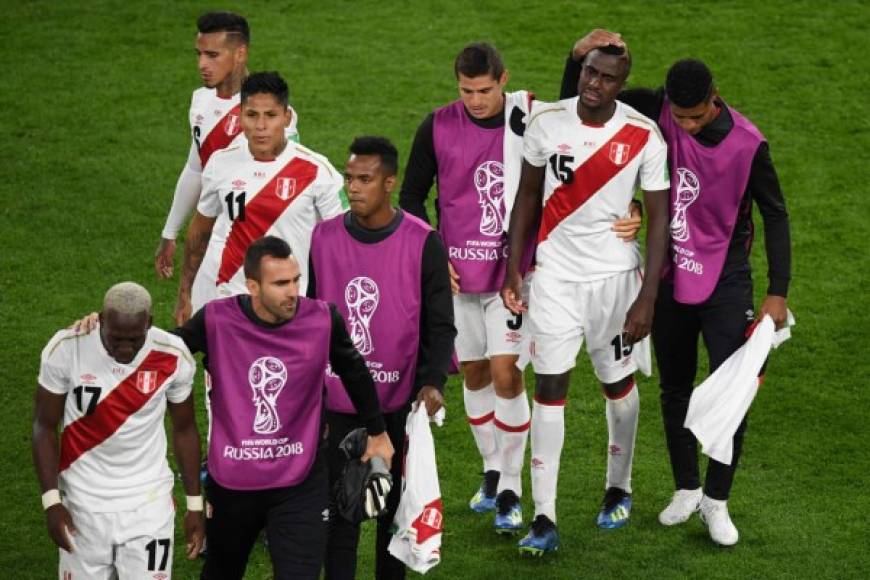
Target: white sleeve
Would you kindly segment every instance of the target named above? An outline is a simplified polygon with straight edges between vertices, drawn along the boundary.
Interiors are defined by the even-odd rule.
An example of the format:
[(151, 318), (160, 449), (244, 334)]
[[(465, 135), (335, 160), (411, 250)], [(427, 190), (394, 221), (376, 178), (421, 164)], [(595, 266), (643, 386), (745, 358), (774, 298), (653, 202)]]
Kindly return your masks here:
[(543, 143), (545, 135), (540, 122), (540, 118), (537, 117), (532, 120), (524, 133), (523, 140), (523, 157), (527, 162), (536, 167), (542, 167), (546, 165), (547, 158), (543, 147)]
[(210, 163), (202, 174), (201, 182), (202, 187), (197, 206), (197, 211), (207, 217), (217, 217), (222, 212), (221, 201), (219, 195), (218, 184), (215, 178), (215, 163)]
[(346, 194), (343, 180), (331, 165), (327, 170), (332, 172), (320, 185), (317, 189), (315, 195), (315, 203), (318, 215), (320, 220), (325, 220), (334, 217), (343, 213), (347, 207)]
[(191, 394), (196, 367), (195, 363), (187, 348), (182, 345), (181, 351), (179, 355), (178, 369), (174, 378), (167, 390), (167, 398), (170, 402), (175, 404), (184, 402)]
[(655, 130), (651, 132), (650, 137), (645, 146), (641, 163), (640, 176), (640, 184), (642, 190), (649, 191), (668, 190), (670, 186), (669, 177), (669, 172), (667, 162), (667, 147), (658, 131)]
[(70, 391), (72, 387), (69, 375), (69, 345), (60, 341), (68, 335), (68, 331), (60, 331), (53, 337), (42, 351), (38, 383), (49, 392), (59, 395), (63, 395)]
[(201, 191), (201, 165), (195, 143), (192, 142), (188, 160), (178, 179), (171, 208), (161, 235), (166, 239), (174, 240), (189, 216), (197, 204)]

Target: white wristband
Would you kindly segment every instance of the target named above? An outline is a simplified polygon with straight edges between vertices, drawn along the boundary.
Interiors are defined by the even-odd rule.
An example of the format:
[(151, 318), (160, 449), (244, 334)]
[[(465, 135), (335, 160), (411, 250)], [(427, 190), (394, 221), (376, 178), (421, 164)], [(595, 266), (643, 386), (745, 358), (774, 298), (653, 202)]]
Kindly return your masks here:
[(186, 496), (186, 505), (187, 511), (203, 511), (203, 499), (201, 495), (196, 496)]
[(42, 494), (42, 501), (43, 509), (46, 510), (53, 506), (61, 503), (61, 498), (60, 493), (58, 489), (51, 489)]

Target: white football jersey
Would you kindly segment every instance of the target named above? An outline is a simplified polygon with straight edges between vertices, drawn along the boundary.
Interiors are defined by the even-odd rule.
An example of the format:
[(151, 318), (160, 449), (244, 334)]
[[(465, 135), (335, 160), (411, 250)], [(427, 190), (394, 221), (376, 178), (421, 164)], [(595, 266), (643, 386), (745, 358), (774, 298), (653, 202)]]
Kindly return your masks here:
[[(196, 155), (191, 154), (191, 162), (199, 162), (198, 168), (194, 165), (191, 169), (202, 171), (214, 152), (226, 148), (237, 140), (245, 141), (241, 130), (240, 93), (235, 94), (228, 98), (219, 97), (216, 89), (201, 87), (193, 92), (189, 114), (189, 118), (193, 141), (192, 147), (195, 149)], [(297, 120), (296, 112), (290, 107), (292, 118), (290, 126), (284, 131), (289, 140), (298, 141)]]
[(289, 244), (301, 270), (300, 293), (304, 295), (307, 288), (308, 259), (312, 232), (317, 222), (343, 213), (343, 178), (325, 157), (293, 142), (288, 142), (287, 147), (275, 160), (266, 162), (255, 160), (246, 144), (238, 144), (217, 153), (203, 175), (203, 189), (197, 210), (205, 216), (217, 218), (202, 263), (195, 279), (192, 294), (192, 306), (195, 311), (214, 298), (246, 293), (243, 263), (246, 250), (251, 243), (267, 234), (282, 238)]
[(59, 488), (65, 492), (64, 502), (94, 512), (130, 510), (158, 497), (172, 494), (173, 476), (166, 458), (166, 439), (164, 425), (167, 401), (180, 404), (190, 396), (196, 364), (181, 339), (162, 330), (152, 327), (143, 346), (130, 364), (117, 363), (105, 350), (98, 330), (80, 336), (67, 329), (57, 332), (42, 352), (38, 383), (51, 393), (66, 396), (59, 468)]
[(544, 189), (544, 203), (536, 256), (536, 267), (564, 280), (581, 282), (601, 279), (642, 266), (637, 243), (624, 243), (611, 229), (614, 220), (627, 216), (629, 204), (637, 187), (651, 191), (669, 190), (666, 144), (655, 123), (632, 108), (618, 101), (613, 117), (602, 125), (586, 125), (577, 114), (577, 97), (550, 104), (536, 104), (524, 136), (523, 158), (536, 167), (546, 166)]

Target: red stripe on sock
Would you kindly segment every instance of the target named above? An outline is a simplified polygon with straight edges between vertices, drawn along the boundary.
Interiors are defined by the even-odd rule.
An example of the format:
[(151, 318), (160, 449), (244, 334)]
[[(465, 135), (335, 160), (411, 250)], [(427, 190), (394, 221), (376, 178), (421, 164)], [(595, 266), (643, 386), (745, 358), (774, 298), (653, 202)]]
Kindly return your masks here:
[(551, 401), (547, 401), (541, 400), (536, 394), (533, 399), (537, 404), (548, 406), (565, 406), (566, 402), (566, 399), (557, 400)]
[(477, 426), (484, 424), (494, 419), (494, 411), (480, 417), (467, 417), (469, 424)]
[(508, 432), (518, 433), (526, 431), (530, 428), (530, 421), (518, 426), (513, 426), (502, 422), (495, 418), (494, 421), (494, 425), (501, 430)]

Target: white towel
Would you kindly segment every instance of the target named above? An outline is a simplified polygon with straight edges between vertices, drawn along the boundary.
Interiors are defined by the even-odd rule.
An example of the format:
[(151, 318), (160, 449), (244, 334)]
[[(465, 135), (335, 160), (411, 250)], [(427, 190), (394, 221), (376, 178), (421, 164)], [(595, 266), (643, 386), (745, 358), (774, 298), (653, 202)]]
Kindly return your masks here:
[[(440, 562), (440, 548), (443, 525), (443, 510), (438, 479), (434, 443), (425, 406), (418, 403), (408, 416), (406, 423), (407, 446), (400, 502), (394, 520), (397, 529), (388, 547), (390, 553), (414, 571), (423, 574)], [(437, 415), (432, 420), (443, 420), (443, 414)]]
[(770, 315), (765, 315), (745, 344), (735, 352), (692, 393), (684, 426), (693, 432), (702, 445), (703, 452), (720, 463), (730, 464), (732, 459), (734, 434), (747, 412), (757, 392), (759, 373), (771, 349), (778, 346), (790, 337), (790, 328), (794, 323), (794, 317), (789, 310), (787, 324), (777, 332)]
[[(522, 165), (523, 135), (517, 131), (523, 131), (529, 119), (534, 95), (527, 91), (518, 91), (506, 94), (504, 113), (505, 117), (505, 125), (503, 143), (504, 186), (505, 216), (503, 223), (504, 232), (508, 230), (511, 212), (519, 184)], [(521, 120), (522, 127), (517, 127), (517, 120)], [(515, 116), (513, 124), (511, 118)], [(518, 109), (517, 113), (513, 112)]]

